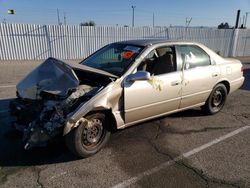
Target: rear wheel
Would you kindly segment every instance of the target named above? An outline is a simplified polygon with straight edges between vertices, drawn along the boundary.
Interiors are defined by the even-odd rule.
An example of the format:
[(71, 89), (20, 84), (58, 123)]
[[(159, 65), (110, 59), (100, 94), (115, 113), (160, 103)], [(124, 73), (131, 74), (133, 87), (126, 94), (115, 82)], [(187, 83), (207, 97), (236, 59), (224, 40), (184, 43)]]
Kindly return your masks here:
[(66, 135), (65, 140), (66, 138), (66, 144), (71, 151), (76, 155), (79, 157), (85, 158), (90, 156), (96, 153), (106, 144), (109, 139), (111, 133), (108, 128), (108, 119), (106, 115), (102, 113), (97, 113), (84, 117), (88, 120), (88, 124), (83, 120), (84, 121), (79, 121), (79, 124), (77, 128), (76, 128)]
[(223, 107), (225, 103), (227, 96), (227, 90), (224, 84), (217, 84), (212, 91), (204, 106), (202, 106), (202, 110), (203, 109), (205, 113), (210, 114), (215, 114), (219, 112)]

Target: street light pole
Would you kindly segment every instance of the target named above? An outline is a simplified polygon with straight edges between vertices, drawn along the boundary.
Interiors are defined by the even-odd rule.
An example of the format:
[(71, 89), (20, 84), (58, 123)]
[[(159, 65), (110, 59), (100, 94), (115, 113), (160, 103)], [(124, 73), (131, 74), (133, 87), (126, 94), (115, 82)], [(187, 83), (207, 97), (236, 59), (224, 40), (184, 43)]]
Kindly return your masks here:
[(132, 27), (134, 27), (134, 10), (136, 6), (132, 6)]
[(246, 12), (245, 21), (245, 27), (246, 29), (247, 19), (249, 12)]
[(57, 13), (58, 25), (61, 25), (59, 12), (59, 9), (57, 9)]
[(153, 12), (153, 29), (155, 26), (155, 16)]

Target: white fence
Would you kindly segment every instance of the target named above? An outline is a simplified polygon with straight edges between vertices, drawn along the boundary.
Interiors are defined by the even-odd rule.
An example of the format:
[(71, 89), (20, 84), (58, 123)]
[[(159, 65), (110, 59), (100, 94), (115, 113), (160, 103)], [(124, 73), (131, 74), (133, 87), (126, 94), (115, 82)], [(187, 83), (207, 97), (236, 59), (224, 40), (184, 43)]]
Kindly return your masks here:
[(194, 41), (202, 43), (206, 45), (224, 56), (250, 56), (250, 30), (236, 30), (226, 29), (226, 30), (210, 28), (176, 28), (158, 27), (154, 28), (150, 27), (137, 27), (133, 28), (129, 27), (88, 27), (74, 26), (42, 25), (20, 24), (0, 24), (0, 60), (24, 60), (45, 59), (50, 56), (62, 59), (82, 59), (108, 43), (125, 40), (155, 38), (163, 38), (169, 40), (177, 40)]

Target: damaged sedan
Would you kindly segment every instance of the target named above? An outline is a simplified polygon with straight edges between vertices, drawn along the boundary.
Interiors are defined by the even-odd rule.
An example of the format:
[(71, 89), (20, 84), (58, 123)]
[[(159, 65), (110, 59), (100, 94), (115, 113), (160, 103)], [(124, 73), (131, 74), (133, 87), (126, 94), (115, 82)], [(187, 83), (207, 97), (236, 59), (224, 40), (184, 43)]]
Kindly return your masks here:
[(68, 147), (73, 153), (80, 157), (88, 157), (99, 151), (107, 142), (113, 129), (120, 129), (151, 119), (195, 107), (199, 107), (208, 114), (215, 114), (223, 108), (228, 94), (240, 88), (244, 81), (242, 63), (235, 59), (223, 58), (202, 44), (187, 42), (173, 42), (161, 40), (137, 40), (133, 41), (126, 41), (109, 44), (88, 57), (78, 64), (65, 63), (53, 58), (48, 58), (17, 84), (17, 98), (10, 103), (11, 114), (17, 119), (14, 123), (15, 128), (23, 132), (24, 149), (40, 146), (44, 146), (51, 140), (59, 136), (64, 136)]

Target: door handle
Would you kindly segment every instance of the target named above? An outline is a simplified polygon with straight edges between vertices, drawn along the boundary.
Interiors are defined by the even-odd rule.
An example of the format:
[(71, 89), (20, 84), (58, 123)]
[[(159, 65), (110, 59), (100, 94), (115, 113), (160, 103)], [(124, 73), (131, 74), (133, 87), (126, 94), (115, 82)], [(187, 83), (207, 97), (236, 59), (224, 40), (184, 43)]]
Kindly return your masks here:
[(172, 83), (171, 81), (171, 86), (175, 86), (180, 84), (182, 82), (178, 81), (173, 81)]
[(218, 75), (218, 73), (214, 73), (213, 72), (212, 77), (217, 77)]

